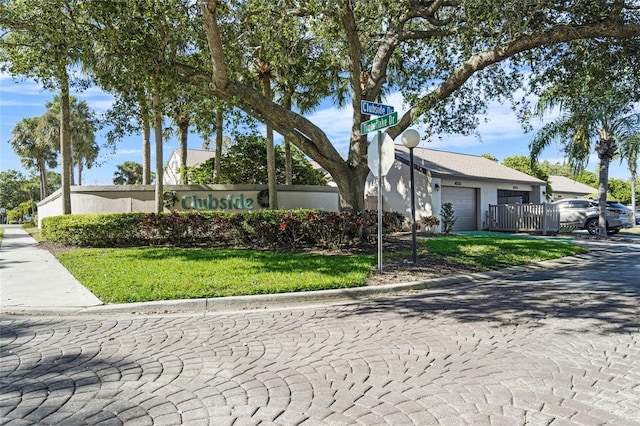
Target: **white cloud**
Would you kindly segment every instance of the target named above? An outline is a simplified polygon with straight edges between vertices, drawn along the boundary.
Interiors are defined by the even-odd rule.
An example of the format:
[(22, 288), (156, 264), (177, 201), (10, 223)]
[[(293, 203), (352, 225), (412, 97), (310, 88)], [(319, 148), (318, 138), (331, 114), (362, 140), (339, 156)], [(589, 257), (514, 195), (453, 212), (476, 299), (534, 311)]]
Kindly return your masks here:
[(33, 80), (29, 79), (14, 78), (10, 75), (6, 73), (0, 73), (0, 93), (17, 94), (22, 96), (39, 95), (47, 94), (49, 92), (43, 88), (42, 84), (38, 83)]
[(140, 149), (118, 149), (115, 153), (115, 155), (120, 156), (138, 155), (142, 156), (142, 150)]

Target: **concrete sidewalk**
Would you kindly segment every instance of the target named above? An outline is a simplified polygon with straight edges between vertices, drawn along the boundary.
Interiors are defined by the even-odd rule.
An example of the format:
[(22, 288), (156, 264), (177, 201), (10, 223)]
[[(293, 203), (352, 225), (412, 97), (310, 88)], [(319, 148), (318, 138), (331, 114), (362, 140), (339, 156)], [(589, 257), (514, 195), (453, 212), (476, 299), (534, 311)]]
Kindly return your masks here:
[(37, 311), (41, 309), (47, 311), (64, 310), (102, 305), (101, 301), (74, 278), (57, 260), (53, 255), (46, 250), (37, 247), (37, 242), (19, 225), (4, 225), (4, 234), (0, 248), (0, 312), (19, 312), (23, 310), (27, 312)]

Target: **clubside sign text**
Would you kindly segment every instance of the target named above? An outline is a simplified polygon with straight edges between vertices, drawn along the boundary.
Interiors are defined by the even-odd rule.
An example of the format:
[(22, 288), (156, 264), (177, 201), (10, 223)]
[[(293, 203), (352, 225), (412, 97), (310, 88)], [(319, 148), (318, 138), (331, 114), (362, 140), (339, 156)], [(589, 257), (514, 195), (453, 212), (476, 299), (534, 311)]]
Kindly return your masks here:
[(221, 198), (215, 198), (213, 194), (203, 197), (198, 196), (194, 194), (184, 195), (181, 198), (181, 205), (184, 210), (252, 210), (254, 206), (254, 200), (245, 196), (243, 193), (236, 196), (229, 194), (225, 197)]

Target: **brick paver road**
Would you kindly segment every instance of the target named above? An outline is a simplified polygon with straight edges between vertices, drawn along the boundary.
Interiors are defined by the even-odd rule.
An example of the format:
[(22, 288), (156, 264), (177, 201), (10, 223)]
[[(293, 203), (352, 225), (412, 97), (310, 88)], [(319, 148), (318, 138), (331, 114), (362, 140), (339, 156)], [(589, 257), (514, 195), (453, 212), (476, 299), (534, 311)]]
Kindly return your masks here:
[(1, 317), (0, 424), (211, 425), (386, 424), (559, 425), (640, 424), (640, 250), (623, 246), (605, 255), (590, 255), (570, 266), (467, 286), (344, 305), (197, 315), (77, 317)]

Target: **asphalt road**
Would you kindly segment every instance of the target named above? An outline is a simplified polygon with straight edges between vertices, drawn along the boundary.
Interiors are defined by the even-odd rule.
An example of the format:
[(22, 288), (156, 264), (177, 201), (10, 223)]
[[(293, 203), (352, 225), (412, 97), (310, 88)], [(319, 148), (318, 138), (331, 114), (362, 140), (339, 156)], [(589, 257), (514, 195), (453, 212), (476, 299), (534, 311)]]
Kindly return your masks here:
[(479, 425), (640, 425), (640, 245), (606, 243), (593, 253), (559, 267), (474, 284), (377, 300), (338, 305), (192, 315), (128, 315), (49, 317), (1, 316), (0, 320), (0, 424), (130, 425), (349, 425), (404, 424)]

